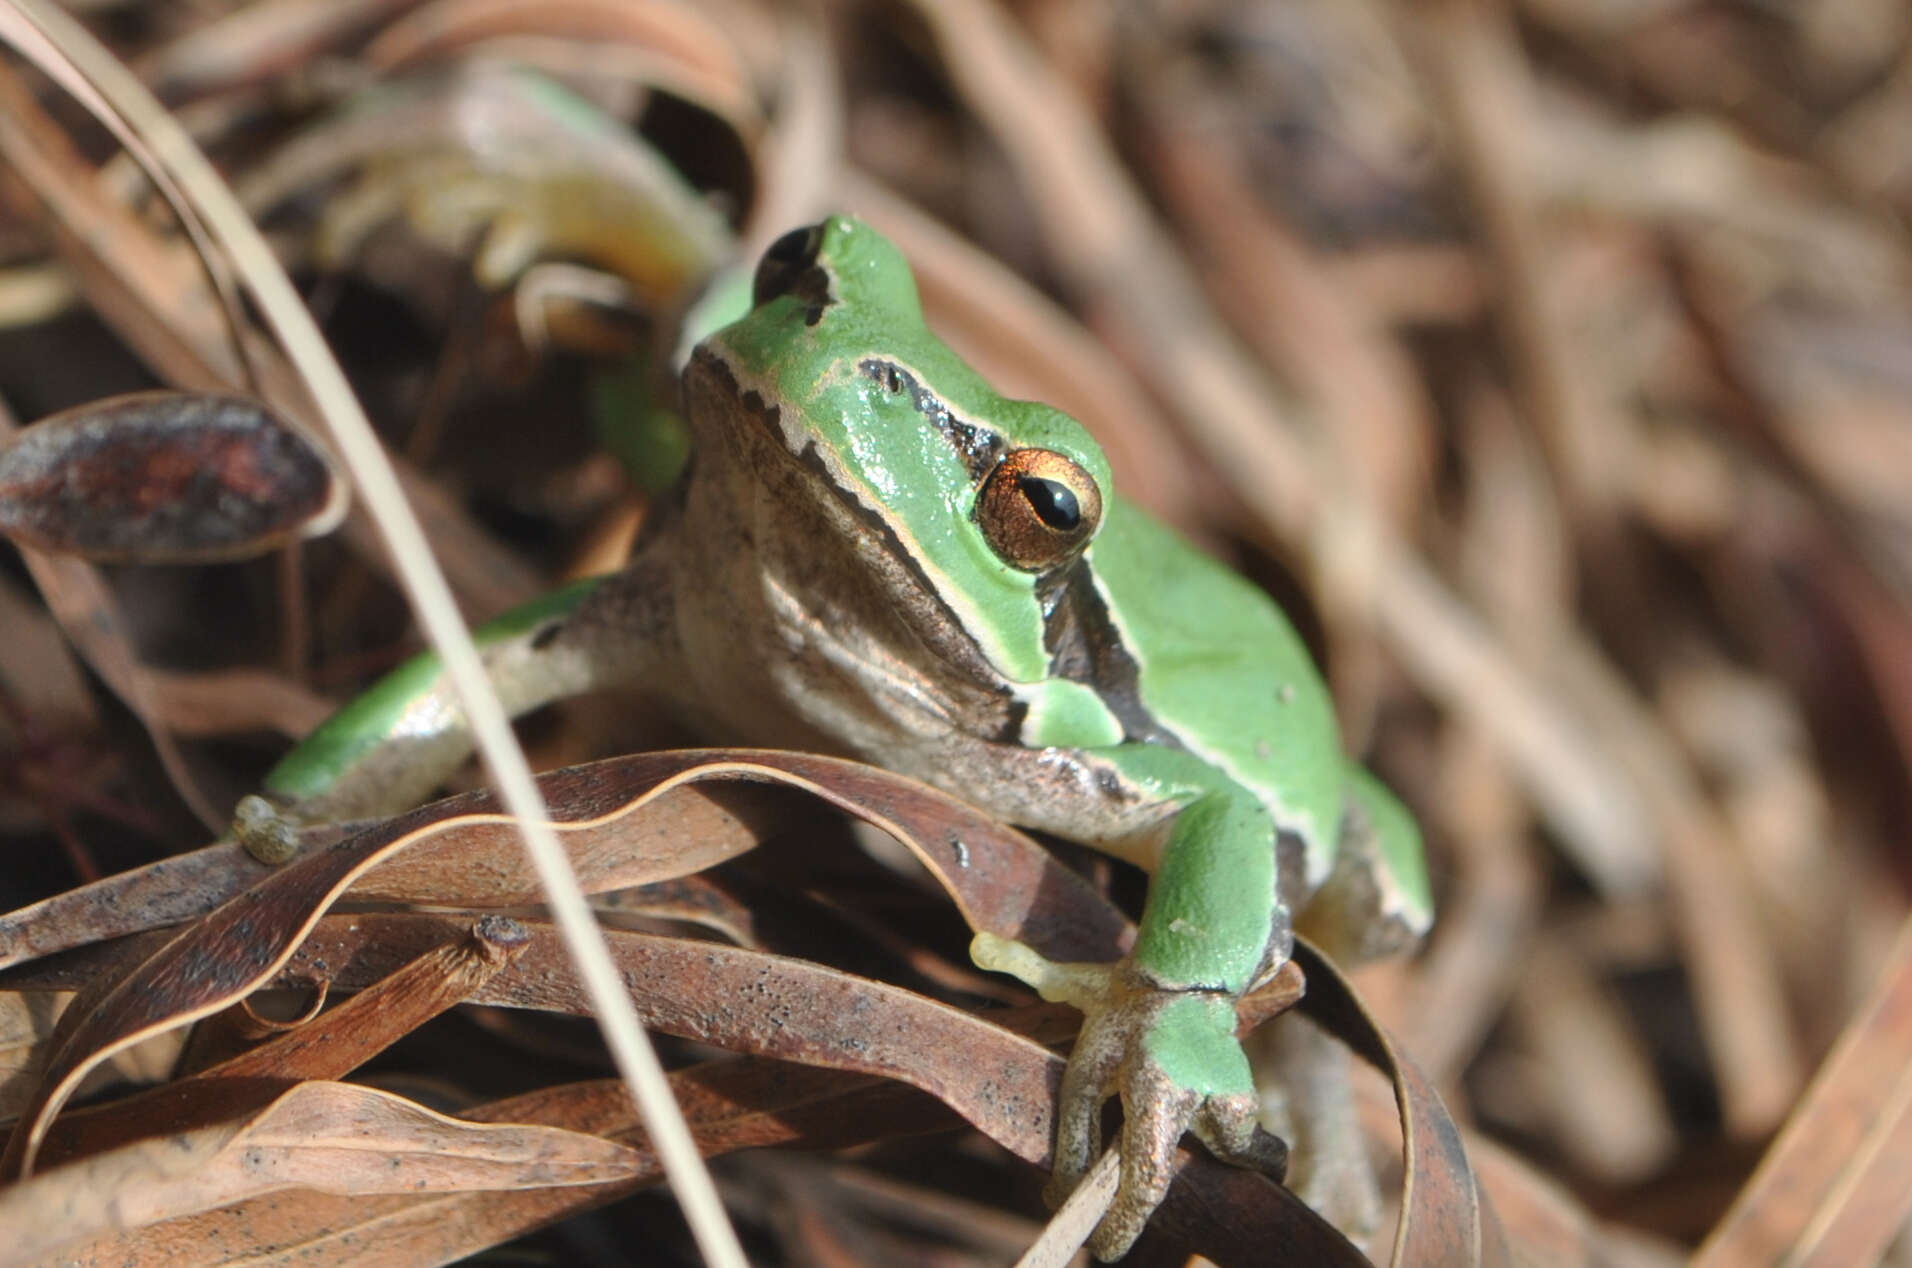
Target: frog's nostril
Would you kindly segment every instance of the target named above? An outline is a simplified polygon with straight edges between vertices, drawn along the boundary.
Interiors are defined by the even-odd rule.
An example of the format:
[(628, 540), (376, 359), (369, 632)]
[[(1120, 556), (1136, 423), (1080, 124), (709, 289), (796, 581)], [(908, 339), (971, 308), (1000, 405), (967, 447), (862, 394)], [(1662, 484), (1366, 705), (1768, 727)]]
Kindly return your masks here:
[(763, 254), (753, 279), (753, 304), (759, 305), (802, 288), (815, 269), (818, 253), (822, 243), (824, 225), (819, 223), (791, 230), (775, 241)]

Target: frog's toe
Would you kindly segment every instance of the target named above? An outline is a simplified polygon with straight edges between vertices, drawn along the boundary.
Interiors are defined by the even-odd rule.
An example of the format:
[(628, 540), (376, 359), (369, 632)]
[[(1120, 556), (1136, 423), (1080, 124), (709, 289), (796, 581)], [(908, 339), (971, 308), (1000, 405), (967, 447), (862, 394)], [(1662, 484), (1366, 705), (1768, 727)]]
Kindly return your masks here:
[(1162, 988), (1126, 961), (1116, 964), (1059, 964), (1045, 959), (1025, 945), (981, 932), (972, 943), (972, 957), (980, 966), (1016, 974), (1051, 1000), (1064, 1000), (1083, 1011), (1084, 1021), (1063, 1076), (1057, 1106), (1052, 1174), (1043, 1196), (1050, 1207), (1060, 1207), (1077, 1188), (1102, 1148), (1101, 1109), (1110, 1095), (1120, 1093), (1124, 1112), (1117, 1193), (1088, 1243), (1093, 1254), (1104, 1262), (1122, 1257), (1137, 1238), (1173, 1181), (1178, 1143), (1190, 1128), (1219, 1158), (1280, 1176), (1287, 1158), (1284, 1142), (1256, 1128), (1259, 1106), (1248, 1064), (1234, 1035), (1235, 1015), (1232, 997)]
[(1199, 1093), (1174, 1084), (1157, 1064), (1137, 1063), (1124, 1071), (1121, 1085), (1124, 1110), (1119, 1181), (1116, 1195), (1089, 1240), (1090, 1252), (1105, 1263), (1125, 1255), (1167, 1193), (1175, 1174), (1178, 1143), (1203, 1103)]
[[(1124, 1115), (1116, 1196), (1088, 1244), (1093, 1254), (1106, 1262), (1124, 1255), (1166, 1194), (1175, 1174), (1178, 1143), (1190, 1127), (1229, 1161), (1271, 1162), (1279, 1143), (1256, 1136), (1258, 1104), (1246, 1062), (1234, 1038), (1232, 1002), (1218, 997), (1194, 997), (1133, 984), (1130, 990), (1088, 1017), (1065, 1079), (1065, 1102), (1072, 1091), (1077, 1099), (1064, 1110), (1065, 1117), (1078, 1112), (1089, 1151), (1096, 1147), (1099, 1105), (1111, 1084), (1121, 1093)], [(1053, 1191), (1066, 1194), (1059, 1175)], [(1072, 1080), (1077, 1065), (1084, 1073)]]
[(1124, 1257), (1166, 1195), (1177, 1170), (1177, 1147), (1184, 1133), (1191, 1130), (1221, 1161), (1257, 1170), (1279, 1180), (1285, 1172), (1288, 1151), (1284, 1141), (1259, 1127), (1257, 1098), (1250, 1092), (1201, 1092), (1178, 1084), (1159, 1064), (1139, 1060), (1124, 1069), (1121, 1076), (1124, 1116), (1118, 1191), (1087, 1245), (1098, 1260), (1108, 1262)]
[(298, 853), (300, 841), (297, 824), (275, 804), (263, 796), (252, 794), (241, 798), (236, 807), (229, 834), (245, 851), (259, 862), (273, 866), (287, 862)]
[(1256, 1097), (1215, 1095), (1205, 1101), (1192, 1126), (1197, 1136), (1214, 1156), (1229, 1164), (1258, 1171), (1280, 1182), (1286, 1177), (1289, 1151), (1286, 1142), (1279, 1136), (1264, 1129), (1259, 1122), (1259, 1108)]
[(1044, 1200), (1053, 1208), (1059, 1207), (1073, 1192), (1091, 1166), (1101, 1146), (1101, 1107), (1114, 1089), (1127, 1050), (1122, 1035), (1112, 1026), (1096, 1024), (1096, 1014), (1086, 1020), (1064, 1073), (1057, 1104), (1057, 1118), (1051, 1178), (1044, 1190)]

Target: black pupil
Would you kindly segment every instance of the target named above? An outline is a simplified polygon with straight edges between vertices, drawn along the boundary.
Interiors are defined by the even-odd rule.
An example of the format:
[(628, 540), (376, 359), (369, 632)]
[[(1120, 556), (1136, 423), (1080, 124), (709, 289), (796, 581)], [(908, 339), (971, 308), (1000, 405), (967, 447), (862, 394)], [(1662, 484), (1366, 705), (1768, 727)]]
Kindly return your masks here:
[(1080, 507), (1076, 495), (1064, 483), (1041, 477), (1025, 476), (1018, 479), (1018, 487), (1040, 520), (1050, 528), (1060, 531), (1073, 531), (1080, 524)]

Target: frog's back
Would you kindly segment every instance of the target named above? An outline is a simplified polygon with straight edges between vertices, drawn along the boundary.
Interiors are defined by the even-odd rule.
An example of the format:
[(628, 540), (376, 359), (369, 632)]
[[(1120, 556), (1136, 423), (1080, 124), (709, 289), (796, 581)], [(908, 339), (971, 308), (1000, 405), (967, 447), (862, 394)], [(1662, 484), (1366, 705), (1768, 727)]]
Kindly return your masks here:
[(1091, 550), (1094, 573), (1106, 593), (1123, 641), (1138, 664), (1140, 695), (1151, 717), (1189, 749), (1253, 791), (1267, 805), (1278, 826), (1304, 841), (1310, 886), (1324, 879), (1332, 862), (1346, 798), (1345, 765), (1330, 697), (1305, 645), (1276, 604), (1267, 595), (1131, 504), (1115, 498)]

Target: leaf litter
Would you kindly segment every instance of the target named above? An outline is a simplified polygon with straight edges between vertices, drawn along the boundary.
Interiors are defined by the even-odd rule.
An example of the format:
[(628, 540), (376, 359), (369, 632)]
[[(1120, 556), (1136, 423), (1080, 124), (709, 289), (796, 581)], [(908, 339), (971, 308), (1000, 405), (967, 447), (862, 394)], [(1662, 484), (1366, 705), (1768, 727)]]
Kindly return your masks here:
[[(1821, 1262), (1904, 1261), (1894, 1115), (1910, 1064), (1891, 1007), (1906, 980), (1908, 722), (1905, 333), (1912, 328), (1907, 169), (1888, 139), (1907, 128), (1909, 22), (1890, 0), (1751, 8), (1527, 0), (1512, 5), (959, 3), (824, 6), (824, 23), (770, 3), (513, 6), (445, 0), (351, 7), (267, 4), (128, 22), (112, 34), (238, 184), (296, 143), (323, 145), (323, 120), (482, 55), (557, 74), (636, 130), (748, 244), (838, 205), (862, 211), (911, 253), (934, 321), (992, 380), (1066, 405), (1103, 433), (1124, 488), (1275, 589), (1324, 654), (1348, 733), (1407, 796), (1429, 830), (1443, 921), (1420, 958), (1358, 972), (1360, 994), (1471, 1128), (1460, 1139), (1514, 1249), (1547, 1262), (1754, 1262), (1790, 1247)], [(204, 837), (289, 735), (409, 647), (383, 552), (356, 525), (273, 560), (148, 571), (28, 556), (52, 619), (95, 673), (80, 703), (42, 690), (44, 650), (0, 639), (7, 830), (22, 868), (0, 934), (21, 1019), (8, 1103), (45, 1106), (126, 1041), (222, 1015), (254, 990), (327, 989), (320, 1013), (258, 1049), (259, 1070), (190, 1063), (157, 1091), (209, 1083), (202, 1110), (233, 1132), (286, 1084), (424, 1069), (457, 1086), (461, 1118), (578, 1098), (567, 1130), (637, 1141), (628, 1106), (599, 1084), (523, 1076), (540, 1034), (511, 1018), (578, 1010), (576, 996), (508, 984), (565, 977), (510, 836), (470, 800), (309, 842), (311, 873), (286, 882)], [(707, 1151), (801, 1143), (818, 1172), (944, 1189), (897, 1150), (962, 1152), (961, 1121), (993, 1134), (961, 1060), (937, 1080), (907, 1050), (882, 1069), (812, 1068), (818, 1092), (770, 1093), (840, 1018), (813, 1017), (770, 1053), (771, 1010), (716, 1015), (782, 956), (856, 964), (781, 980), (780, 996), (903, 1020), (965, 1002), (967, 925), (996, 920), (1115, 947), (1114, 913), (1048, 863), (1018, 875), (1049, 904), (1030, 913), (972, 896), (957, 862), (997, 831), (938, 806), (917, 823), (930, 872), (870, 862), (819, 813), (748, 781), (680, 780), (640, 761), (546, 785), (559, 820), (643, 805), (571, 853), (623, 923), (619, 950), (666, 976), (644, 999), (651, 1024), (742, 1056), (680, 1048), (677, 1081)], [(606, 288), (569, 293), (472, 270), (548, 248), (628, 270), (628, 225), (589, 227), (439, 221), (393, 152), (345, 154), (264, 216), (395, 449), (427, 396), (440, 402), (430, 466), (407, 468), (466, 609), (486, 616), (563, 575), (602, 528), (642, 513), (594, 447), (578, 385), (614, 345), (638, 357), (665, 317)], [(0, 282), (59, 264), (68, 308), (0, 306), (0, 399), (26, 419), (134, 388), (248, 391), (303, 421), (307, 406), (268, 350), (235, 357), (231, 319), (166, 216), (95, 172), (100, 136), (5, 67)], [(393, 1264), (468, 1255), (656, 1178), (644, 1165), (614, 1182), (471, 1197), (341, 1199), (294, 1188), (244, 1199), (223, 1226), (171, 1196), (85, 1254), (215, 1261), (343, 1247), (375, 1228)], [(527, 921), (528, 947), (480, 985), (441, 985), (387, 1036), (338, 1011), (499, 910)], [(888, 1249), (964, 1243), (763, 1168), (751, 1228), (793, 1247), (862, 1230)], [(544, 767), (681, 740), (640, 708), (580, 702), (526, 729)], [(164, 1103), (136, 1095), (65, 1113), (128, 1127), (28, 1184), (89, 1164), (127, 1176)], [(1217, 1216), (1163, 1214), (1183, 1246), (1221, 1254)], [(472, 157), (456, 183), (506, 207), (511, 173)], [(901, 796), (878, 781), (829, 804), (887, 820)], [(745, 928), (756, 940), (723, 977), (693, 962)], [(434, 1202), (470, 1207), (469, 1238), (437, 1241)], [(708, 888), (647, 903), (642, 887), (676, 877)], [(699, 1101), (727, 1078), (765, 1109)], [(654, 1208), (624, 1202), (596, 1218), (656, 1226)], [(1400, 1148), (1377, 1081), (1377, 1152)], [(1001, 1203), (973, 1169), (949, 1197)], [(454, 314), (486, 351), (452, 358)], [(801, 1193), (843, 1220), (785, 1218)], [(49, 1019), (73, 989), (88, 991), (59, 1035)], [(363, 911), (422, 902), (465, 915)], [(1025, 1179), (1008, 1218), (1037, 1219)]]

